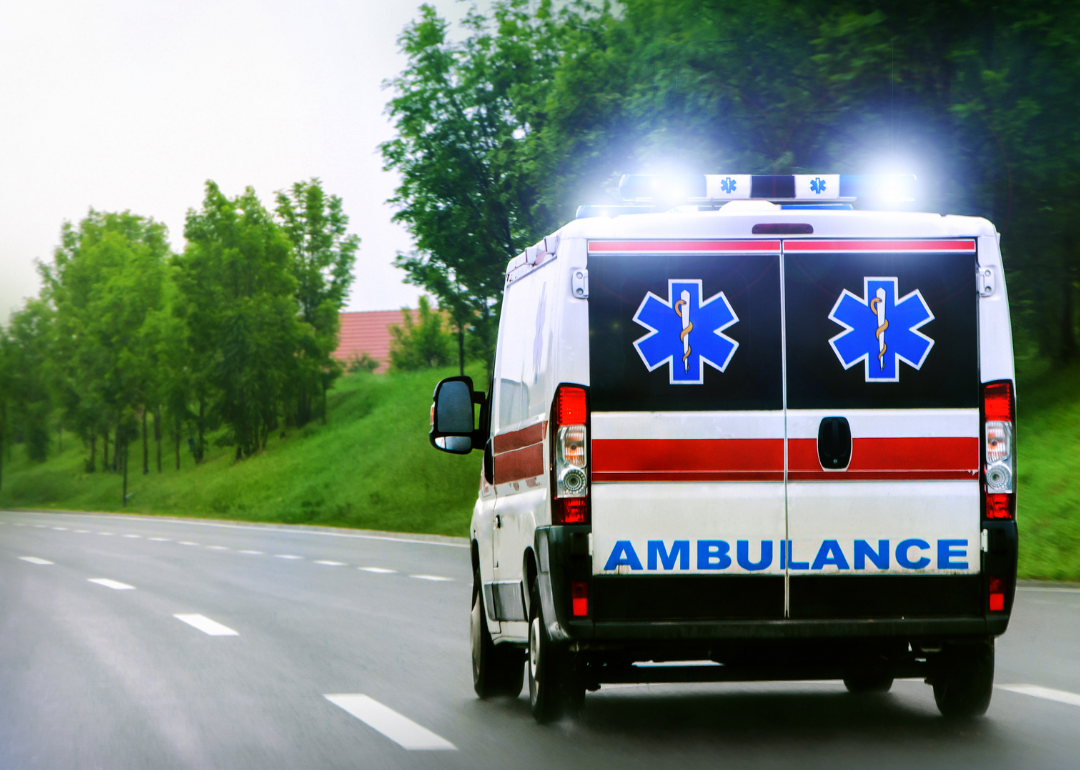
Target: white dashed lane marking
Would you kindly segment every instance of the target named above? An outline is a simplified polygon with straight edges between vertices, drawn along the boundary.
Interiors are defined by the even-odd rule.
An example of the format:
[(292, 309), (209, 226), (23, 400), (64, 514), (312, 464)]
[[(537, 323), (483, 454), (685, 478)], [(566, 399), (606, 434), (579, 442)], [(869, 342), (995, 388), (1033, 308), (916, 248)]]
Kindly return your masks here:
[(109, 532), (98, 532), (99, 535), (106, 536), (111, 536), (115, 533)]
[(409, 576), (416, 579), (440, 582), (453, 582), (452, 578), (440, 576), (423, 574), (417, 574)]
[(995, 685), (998, 689), (1031, 696), (1066, 704), (1080, 707), (1080, 694), (1029, 684), (1006, 684), (1004, 685)]
[(230, 550), (229, 548), (225, 546), (215, 545), (210, 545), (212, 546), (207, 546), (207, 549), (212, 550)]
[(256, 550), (241, 550), (238, 552), (242, 554), (253, 555), (264, 555), (264, 552)]
[(55, 563), (38, 557), (28, 556), (23, 556), (18, 558), (29, 563), (39, 565), (51, 565)]
[(153, 538), (147, 538), (151, 541), (158, 542), (170, 542), (170, 538), (156, 537), (151, 537)]
[(457, 750), (454, 745), (440, 736), (390, 708), (363, 694), (330, 694), (323, 697), (407, 750)]
[(115, 590), (134, 590), (134, 586), (110, 579), (106, 578), (92, 578), (87, 581), (93, 583)]
[(179, 541), (180, 546), (181, 545), (190, 546), (196, 546), (199, 544), (198, 543), (191, 541)]
[(215, 636), (239, 636), (238, 632), (200, 614), (175, 614), (174, 617), (208, 635)]
[(141, 539), (142, 536), (137, 534), (126, 534), (122, 536), (125, 538), (134, 539)]
[(73, 531), (76, 533), (87, 534), (91, 532), (88, 530), (82, 529), (78, 529)]
[(303, 558), (303, 557), (297, 555), (289, 554), (276, 554), (276, 558), (291, 560), (299, 560)]
[(378, 567), (360, 567), (359, 569), (363, 571), (379, 574), (389, 574), (396, 573), (396, 570)]
[(51, 528), (54, 530), (59, 531), (66, 531), (69, 529), (66, 527), (60, 527), (56, 526)]
[(316, 560), (314, 563), (322, 565), (331, 566), (346, 566), (345, 563), (336, 561), (328, 560)]

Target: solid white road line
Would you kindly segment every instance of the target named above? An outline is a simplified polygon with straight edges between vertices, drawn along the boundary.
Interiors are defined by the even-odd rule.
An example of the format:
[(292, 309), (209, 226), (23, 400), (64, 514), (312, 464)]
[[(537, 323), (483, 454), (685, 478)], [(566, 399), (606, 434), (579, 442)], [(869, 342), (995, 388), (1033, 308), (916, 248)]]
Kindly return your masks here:
[(121, 582), (105, 578), (97, 578), (93, 579), (88, 579), (88, 581), (96, 584), (116, 590), (134, 590), (134, 586), (129, 585)]
[(23, 556), (17, 558), (27, 562), (38, 565), (51, 565), (55, 563), (41, 558), (29, 556)]
[(292, 560), (296, 560), (303, 559), (303, 557), (297, 555), (287, 554), (276, 554), (275, 557), (278, 558)]
[(1006, 684), (1004, 685), (994, 685), (999, 689), (1049, 700), (1080, 707), (1080, 694), (1029, 684)]
[(431, 581), (442, 582), (453, 582), (453, 579), (441, 576), (422, 574), (409, 575), (412, 578)]
[(359, 567), (360, 570), (378, 574), (391, 574), (396, 573), (396, 570), (378, 567)]
[(208, 635), (215, 636), (239, 636), (238, 632), (230, 628), (208, 618), (200, 614), (175, 614), (174, 617)]
[(336, 561), (326, 560), (316, 560), (314, 563), (322, 565), (331, 566), (346, 566), (345, 563)]
[(457, 750), (454, 745), (440, 736), (368, 696), (361, 694), (330, 694), (323, 696), (328, 700), (407, 750)]
[(241, 550), (238, 552), (242, 554), (255, 555), (264, 555), (264, 552), (256, 550)]

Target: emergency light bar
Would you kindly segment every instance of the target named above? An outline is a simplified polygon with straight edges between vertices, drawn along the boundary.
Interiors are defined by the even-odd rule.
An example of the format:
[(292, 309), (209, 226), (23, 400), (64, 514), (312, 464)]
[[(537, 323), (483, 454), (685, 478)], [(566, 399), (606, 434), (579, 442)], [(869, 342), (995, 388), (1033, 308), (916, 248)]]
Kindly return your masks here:
[(914, 201), (916, 175), (822, 175), (623, 175), (619, 188), (623, 200), (639, 203), (655, 201), (717, 202), (742, 199), (757, 199), (773, 201), (850, 201), (861, 198), (893, 203)]

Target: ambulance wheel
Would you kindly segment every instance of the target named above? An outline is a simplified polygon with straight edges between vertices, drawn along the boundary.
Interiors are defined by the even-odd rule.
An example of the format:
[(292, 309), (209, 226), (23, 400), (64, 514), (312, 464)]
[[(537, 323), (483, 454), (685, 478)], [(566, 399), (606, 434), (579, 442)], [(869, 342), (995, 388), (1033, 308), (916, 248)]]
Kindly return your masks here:
[(871, 672), (869, 673), (862, 673), (846, 677), (843, 680), (846, 689), (853, 694), (885, 693), (889, 691), (894, 681), (894, 677), (881, 673)]
[(507, 645), (494, 645), (487, 624), (479, 572), (474, 573), (473, 599), (470, 620), (470, 633), (472, 653), (472, 670), (475, 693), (482, 699), (497, 696), (518, 697), (523, 687), (524, 665), (524, 655), (518, 648)]
[(936, 704), (944, 717), (957, 719), (969, 718), (984, 715), (991, 701), (994, 675), (994, 644), (991, 638), (975, 644), (964, 644), (945, 647), (940, 654), (932, 681)]
[(534, 584), (531, 593), (529, 628), (528, 669), (530, 704), (532, 713), (537, 722), (546, 723), (557, 719), (567, 713), (574, 714), (583, 706), (585, 687), (575, 674), (571, 655), (565, 645), (558, 644), (550, 638), (543, 617), (538, 589)]

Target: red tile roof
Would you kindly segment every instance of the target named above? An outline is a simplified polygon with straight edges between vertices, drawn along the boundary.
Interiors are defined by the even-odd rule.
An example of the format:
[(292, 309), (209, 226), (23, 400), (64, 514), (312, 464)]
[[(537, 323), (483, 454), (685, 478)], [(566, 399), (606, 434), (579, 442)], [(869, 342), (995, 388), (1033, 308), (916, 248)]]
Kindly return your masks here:
[[(346, 363), (354, 358), (359, 358), (365, 353), (380, 362), (377, 372), (382, 373), (388, 369), (390, 345), (392, 337), (389, 329), (390, 325), (401, 325), (403, 321), (402, 310), (389, 311), (347, 312), (340, 313), (341, 327), (338, 347), (334, 353), (334, 357)], [(411, 310), (414, 319), (418, 318), (418, 310)]]

